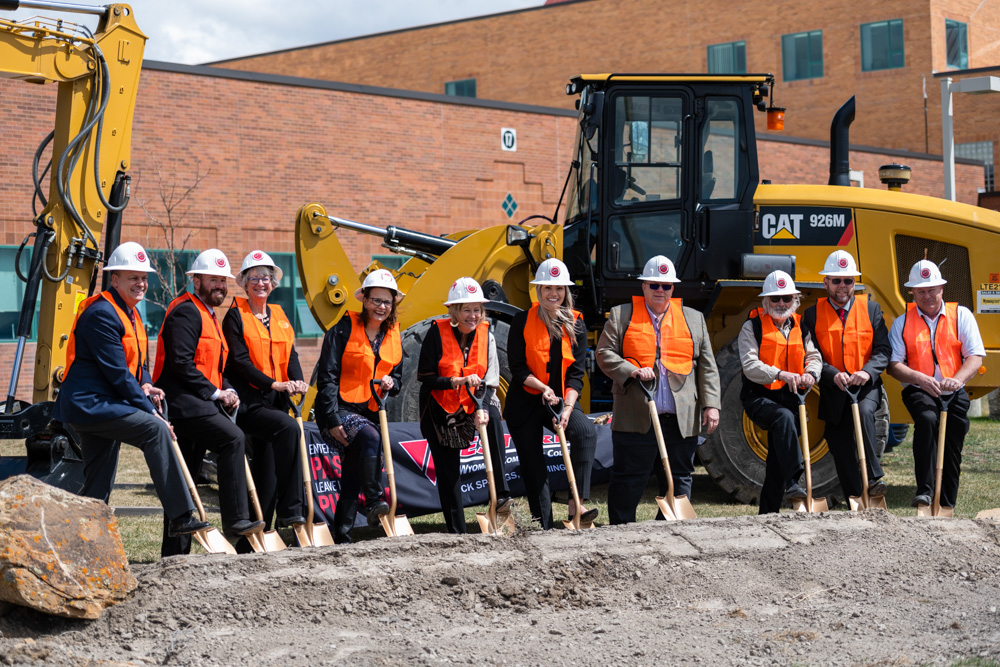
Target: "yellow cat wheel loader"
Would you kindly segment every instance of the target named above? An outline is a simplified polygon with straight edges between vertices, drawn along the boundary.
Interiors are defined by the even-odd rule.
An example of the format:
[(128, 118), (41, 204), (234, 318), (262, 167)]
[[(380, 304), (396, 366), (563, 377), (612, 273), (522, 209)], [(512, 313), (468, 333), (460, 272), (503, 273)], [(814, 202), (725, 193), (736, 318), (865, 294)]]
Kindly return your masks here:
[[(1000, 212), (901, 191), (909, 169), (898, 165), (883, 171), (889, 190), (850, 188), (847, 133), (855, 112), (852, 97), (832, 122), (831, 172), (828, 186), (760, 183), (753, 116), (755, 108), (777, 119), (784, 110), (773, 107), (773, 75), (680, 75), (600, 74), (573, 77), (566, 94), (578, 96), (579, 124), (576, 153), (553, 217), (533, 216), (517, 224), (462, 232), (443, 237), (406, 229), (345, 220), (315, 202), (299, 209), (296, 227), (297, 259), (306, 297), (318, 322), (327, 329), (358, 304), (351, 296), (369, 270), (384, 267), (376, 261), (359, 273), (352, 268), (337, 236), (353, 232), (382, 236), (385, 248), (410, 257), (394, 274), (405, 296), (400, 321), (405, 330), (404, 391), (391, 407), (393, 420), (417, 420), (416, 361), (428, 318), (441, 315), (448, 286), (459, 276), (470, 275), (484, 285), (506, 376), (504, 348), (511, 315), (531, 305), (529, 282), (538, 263), (551, 256), (565, 260), (577, 284), (575, 295), (595, 345), (610, 308), (638, 293), (637, 278), (646, 260), (657, 253), (671, 257), (682, 280), (674, 293), (705, 314), (722, 375), (723, 404), (720, 428), (700, 447), (700, 457), (711, 477), (742, 503), (755, 503), (764, 475), (766, 436), (744, 415), (739, 398), (741, 376), (735, 339), (769, 272), (780, 267), (792, 274), (803, 293), (803, 309), (825, 294), (818, 272), (832, 249), (845, 249), (857, 258), (864, 282), (858, 286), (880, 302), (889, 323), (904, 312), (908, 291), (902, 285), (912, 264), (925, 256), (940, 265), (947, 280), (944, 297), (977, 310), (976, 291), (999, 270), (995, 254), (1000, 245)], [(975, 399), (1000, 385), (1000, 314), (976, 313), (987, 350), (986, 369), (967, 388)], [(839, 485), (816, 412), (815, 391), (809, 405), (815, 495), (840, 498)], [(610, 383), (589, 357), (585, 396), (591, 412), (611, 410)], [(895, 381), (888, 381), (879, 423), (884, 445), (890, 411), (894, 422), (909, 421)]]

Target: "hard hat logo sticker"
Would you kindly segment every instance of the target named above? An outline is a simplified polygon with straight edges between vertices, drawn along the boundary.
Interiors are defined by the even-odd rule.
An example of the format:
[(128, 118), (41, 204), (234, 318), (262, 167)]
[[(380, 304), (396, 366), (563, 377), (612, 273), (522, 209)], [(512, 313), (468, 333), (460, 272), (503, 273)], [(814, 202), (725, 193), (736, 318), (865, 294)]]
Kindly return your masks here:
[(931, 273), (929, 269), (927, 268), (923, 268), (920, 274), (923, 279), (927, 279), (930, 277)]
[(226, 261), (223, 257), (218, 257), (215, 261), (216, 265), (220, 268), (225, 268), (226, 266)]
[(140, 250), (136, 253), (136, 257), (137, 261), (141, 262), (145, 262), (146, 260), (146, 256), (144, 252)]
[(659, 267), (659, 272), (662, 274), (667, 274), (668, 272), (668, 268), (666, 264), (660, 264)]
[(778, 288), (785, 288), (786, 284), (785, 280), (781, 278), (778, 278), (776, 282)]
[(550, 269), (550, 274), (552, 277), (556, 277), (559, 275), (560, 271), (558, 267), (553, 265)]
[(838, 263), (841, 268), (846, 268), (848, 265), (848, 260), (845, 258), (841, 258)]
[(471, 284), (470, 283), (467, 287), (468, 293), (472, 294), (476, 293), (477, 290), (475, 285)]
[(262, 260), (263, 259), (263, 255), (264, 254), (259, 251), (255, 251), (252, 255), (253, 260), (258, 261)]

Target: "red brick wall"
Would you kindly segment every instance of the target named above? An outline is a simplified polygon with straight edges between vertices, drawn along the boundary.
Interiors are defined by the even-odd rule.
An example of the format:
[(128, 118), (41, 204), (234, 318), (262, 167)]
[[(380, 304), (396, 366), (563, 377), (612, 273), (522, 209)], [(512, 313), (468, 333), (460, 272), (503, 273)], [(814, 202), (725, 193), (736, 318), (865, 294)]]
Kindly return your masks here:
[[(520, 204), (515, 220), (533, 213), (551, 213), (558, 198), (574, 141), (576, 119), (564, 116), (222, 78), (146, 68), (142, 76), (134, 126), (132, 205), (127, 209), (122, 237), (155, 248), (164, 246), (138, 205), (142, 201), (153, 215), (163, 216), (157, 185), (187, 187), (199, 173), (205, 178), (184, 206), (181, 231), (193, 234), (189, 248), (220, 247), (237, 266), (249, 249), (294, 252), (293, 226), (297, 209), (307, 202), (321, 202), (335, 215), (378, 225), (394, 224), (437, 234), (510, 222), (500, 206), (509, 191)], [(4, 149), (0, 154), (0, 239), (4, 245), (16, 245), (29, 230), (31, 186), (30, 165), (35, 144), (49, 131), (54, 115), (54, 89), (0, 79), (0, 116), (4, 121)], [(760, 145), (761, 176), (777, 183), (826, 183), (829, 158), (827, 148), (763, 140)], [(879, 187), (876, 172), (878, 165), (901, 159), (915, 169), (911, 191), (938, 196), (942, 194), (940, 162), (853, 152), (854, 167), (864, 169), (867, 186)], [(345, 233), (340, 237), (357, 270), (374, 254), (384, 254), (377, 238)], [(958, 165), (960, 200), (975, 204), (979, 167)], [(518, 150), (513, 153), (500, 150), (500, 127), (517, 128)], [(0, 344), (0, 378), (9, 377), (14, 344)], [(299, 343), (304, 367), (310, 370), (319, 348), (304, 340)], [(24, 370), (19, 395), (29, 397), (30, 370)], [(32, 348), (25, 369), (31, 369)]]

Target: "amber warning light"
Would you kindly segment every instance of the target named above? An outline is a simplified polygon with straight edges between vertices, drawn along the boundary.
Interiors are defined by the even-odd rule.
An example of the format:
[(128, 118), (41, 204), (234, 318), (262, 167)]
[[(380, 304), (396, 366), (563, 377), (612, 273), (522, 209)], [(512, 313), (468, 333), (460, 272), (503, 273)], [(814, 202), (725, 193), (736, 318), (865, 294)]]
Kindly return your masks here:
[(784, 118), (786, 109), (779, 107), (771, 107), (767, 109), (767, 130), (772, 131), (782, 131), (784, 128)]

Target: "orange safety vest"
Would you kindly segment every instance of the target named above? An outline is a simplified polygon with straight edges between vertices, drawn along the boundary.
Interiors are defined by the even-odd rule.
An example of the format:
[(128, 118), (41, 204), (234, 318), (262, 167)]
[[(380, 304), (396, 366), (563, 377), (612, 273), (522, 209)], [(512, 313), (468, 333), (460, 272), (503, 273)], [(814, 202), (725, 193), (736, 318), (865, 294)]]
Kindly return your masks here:
[(175, 307), (187, 301), (192, 301), (196, 306), (201, 316), (202, 324), (194, 359), (197, 368), (213, 386), (220, 390), (223, 385), (223, 372), (228, 356), (228, 346), (216, 319), (203, 302), (186, 291), (170, 303), (167, 309), (160, 330), (160, 343), (157, 347), (153, 378), (156, 382), (162, 371), (165, 358), (165, 352), (162, 335), (163, 327)]
[[(792, 314), (793, 326), (787, 338), (775, 325), (771, 317), (759, 308), (750, 313), (749, 319), (758, 318), (761, 324), (762, 333), (758, 355), (759, 360), (763, 363), (797, 375), (802, 375), (805, 371), (804, 359), (805, 353), (801, 325), (801, 317), (797, 314)], [(777, 380), (765, 387), (775, 391), (785, 386), (785, 381)]]
[[(524, 333), (526, 361), (532, 374), (545, 385), (549, 383), (548, 363), (551, 349), (551, 335), (538, 313), (539, 305), (535, 302), (528, 311)], [(566, 372), (575, 360), (572, 350), (573, 343), (575, 339), (575, 332), (567, 332), (564, 326), (561, 341), (562, 366), (561, 371), (561, 385), (563, 389), (563, 399), (566, 395), (566, 388), (565, 384)], [(540, 395), (541, 391), (525, 386), (524, 388), (528, 393)], [(574, 325), (577, 319), (583, 318), (581, 313), (573, 309)]]
[(962, 345), (958, 338), (957, 327), (957, 302), (945, 303), (944, 315), (939, 316), (933, 340), (931, 338), (930, 327), (919, 313), (915, 304), (907, 304), (902, 335), (906, 350), (906, 364), (911, 368), (932, 377), (935, 372), (935, 365), (939, 365), (943, 378), (953, 378), (963, 364)]
[(376, 367), (374, 352), (359, 314), (349, 310), (351, 333), (342, 353), (340, 385), (340, 398), (347, 403), (359, 404), (367, 401), (368, 409), (374, 412), (379, 408), (371, 392), (370, 380), (389, 375), (394, 367), (401, 363), (403, 354), (399, 326), (395, 325), (384, 337), (379, 352), (379, 361)]
[(623, 339), (622, 347), (623, 357), (637, 362), (637, 366), (653, 368), (658, 353), (663, 366), (672, 373), (685, 376), (691, 374), (693, 367), (694, 345), (689, 327), (683, 314), (682, 298), (670, 298), (670, 305), (660, 323), (660, 348), (656, 349), (656, 335), (643, 296), (632, 296), (632, 314)]
[[(450, 318), (434, 320), (438, 327), (442, 344), (442, 356), (438, 363), (438, 375), (442, 377), (464, 377), (474, 374), (484, 378), (488, 365), (489, 323), (485, 320), (480, 323), (475, 331), (467, 362), (452, 330)], [(458, 389), (436, 390), (430, 392), (434, 398), (448, 414), (456, 413), (461, 407), (466, 413), (473, 413), (475, 405), (463, 386)]]
[(75, 329), (79, 318), (86, 309), (100, 298), (107, 300), (113, 307), (124, 327), (124, 333), (121, 340), (130, 373), (141, 382), (141, 367), (147, 355), (147, 336), (139, 312), (133, 308), (133, 313), (137, 324), (134, 328), (127, 313), (119, 307), (109, 291), (105, 290), (97, 295), (85, 299), (80, 305), (76, 315), (67, 346), (67, 362), (62, 378), (66, 378), (75, 358)]
[(294, 330), (282, 308), (277, 305), (270, 305), (270, 330), (252, 311), (246, 298), (235, 297), (232, 306), (238, 309), (243, 325), (243, 336), (248, 348), (251, 361), (258, 370), (276, 381), (288, 382), (288, 365), (294, 341)]
[(856, 295), (854, 304), (846, 317), (846, 322), (842, 322), (835, 307), (825, 298), (818, 299), (816, 307), (816, 341), (825, 361), (842, 372), (853, 373), (860, 371), (871, 356), (874, 335), (871, 321), (868, 315), (868, 294)]

